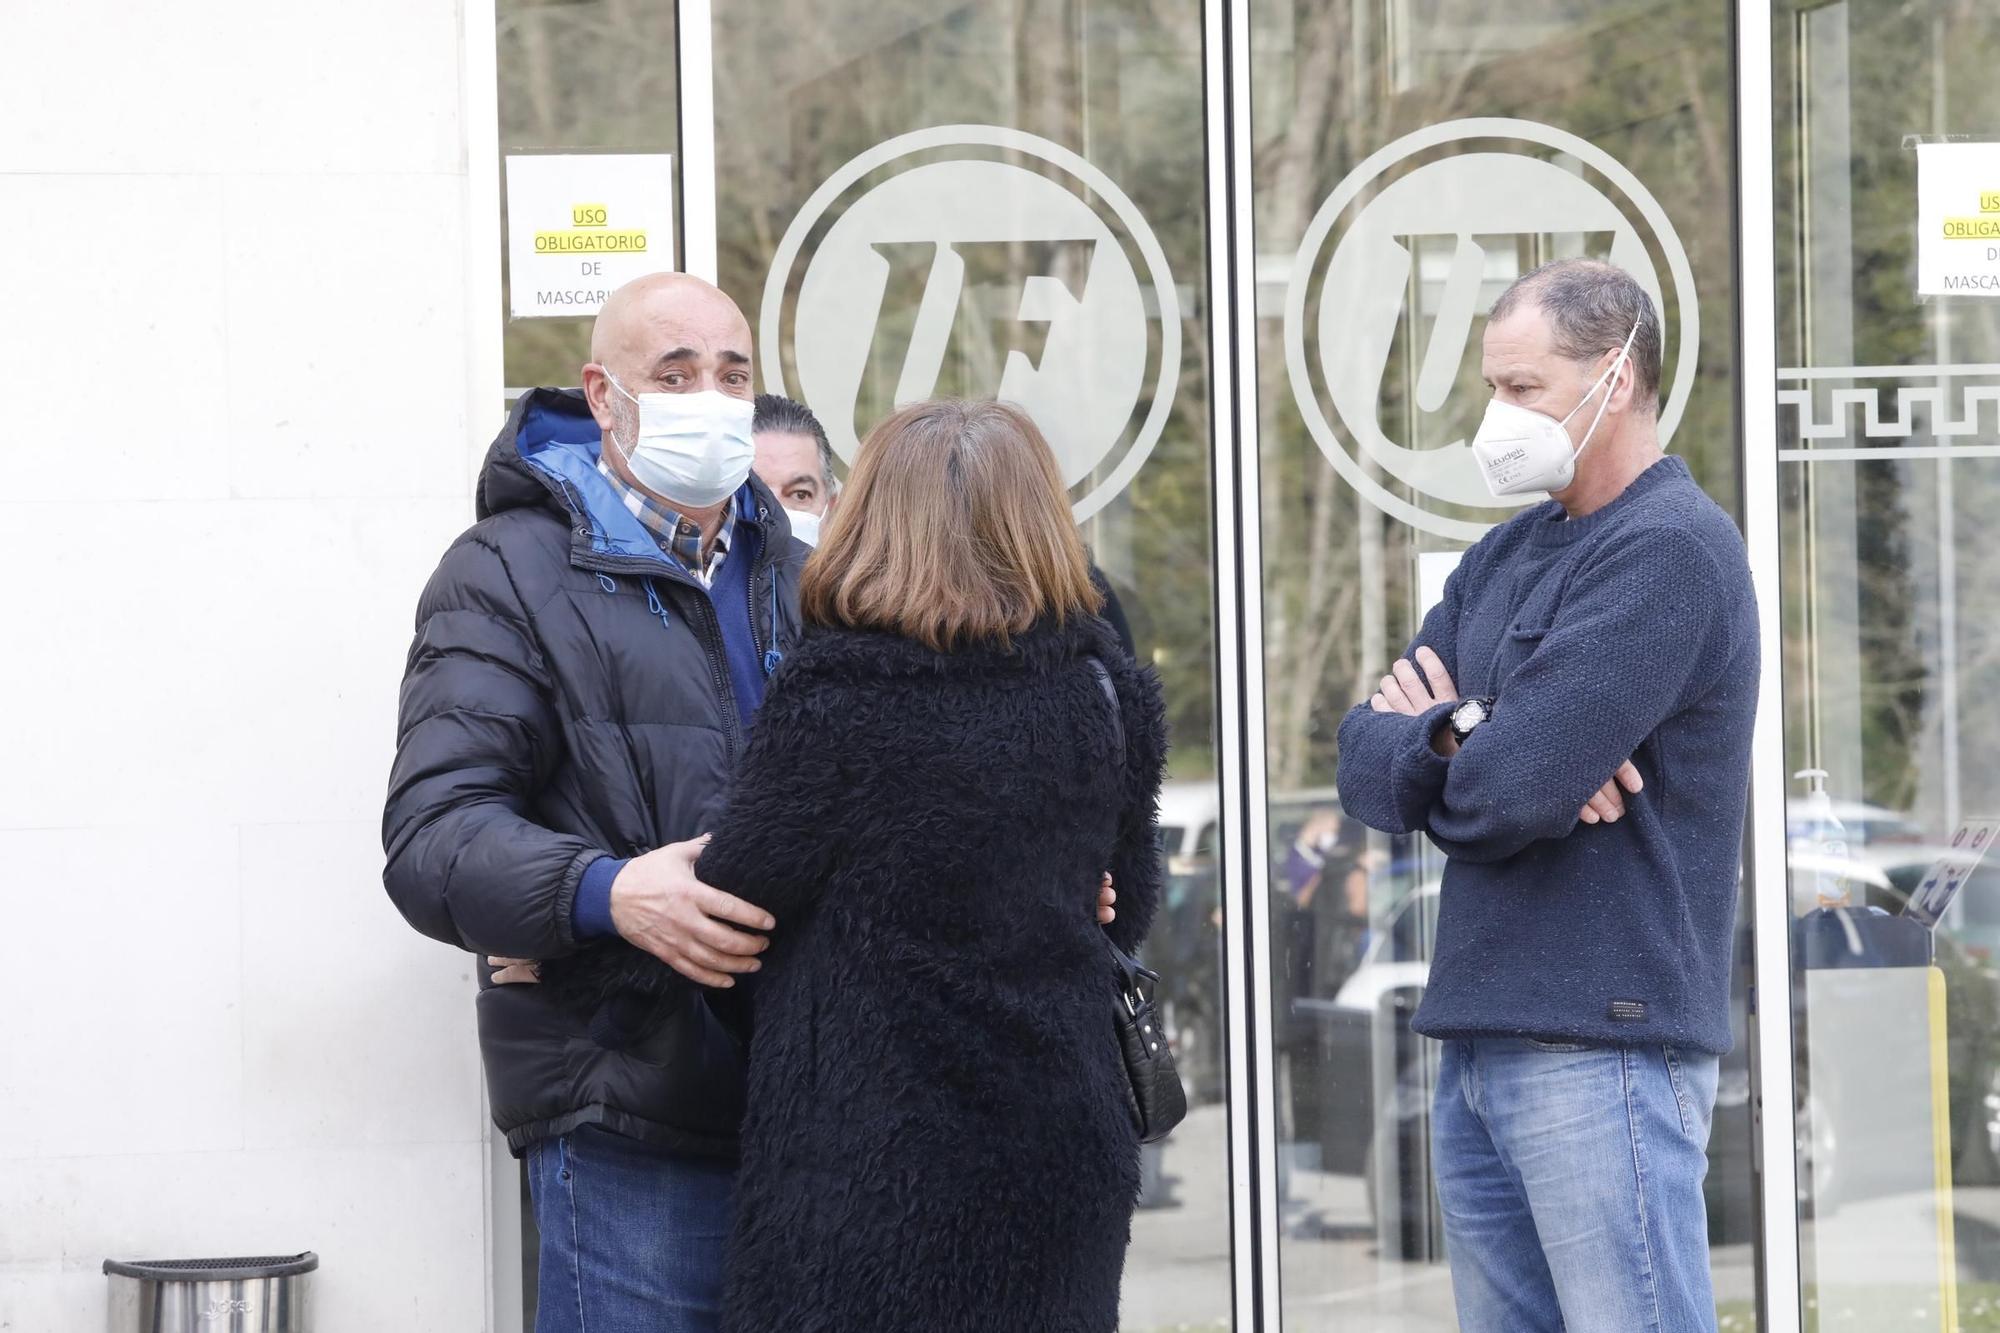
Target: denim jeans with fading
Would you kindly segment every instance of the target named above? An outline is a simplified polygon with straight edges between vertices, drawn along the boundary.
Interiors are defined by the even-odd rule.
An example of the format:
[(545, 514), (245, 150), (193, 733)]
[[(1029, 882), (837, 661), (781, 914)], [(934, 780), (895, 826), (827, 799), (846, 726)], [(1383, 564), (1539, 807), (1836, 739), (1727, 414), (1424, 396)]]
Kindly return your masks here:
[(722, 1282), (735, 1171), (733, 1165), (670, 1154), (598, 1128), (587, 1128), (533, 1145), (528, 1154), (529, 1179), (540, 1240), (536, 1333), (714, 1333), (720, 1326)]
[(1716, 1057), (1659, 1046), (1597, 1047), (1496, 1038), (1444, 1042), (1433, 1120), (1434, 1165), (1461, 1329), (1470, 1333), (1714, 1333), (1717, 1317), (1711, 1285), (1703, 1185), (1718, 1073)]

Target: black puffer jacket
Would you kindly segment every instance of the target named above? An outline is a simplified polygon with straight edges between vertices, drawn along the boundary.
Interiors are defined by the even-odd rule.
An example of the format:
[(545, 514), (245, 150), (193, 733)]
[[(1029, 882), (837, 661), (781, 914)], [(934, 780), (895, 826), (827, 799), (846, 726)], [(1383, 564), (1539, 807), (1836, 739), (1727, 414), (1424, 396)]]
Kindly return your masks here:
[[(553, 960), (576, 952), (571, 915), (582, 871), (600, 856), (630, 857), (709, 830), (743, 741), (714, 607), (699, 584), (668, 560), (595, 469), (599, 430), (575, 391), (537, 390), (522, 399), (488, 455), (478, 486), (478, 522), (451, 546), (422, 596), (401, 696), (397, 752), (384, 820), (387, 890), (407, 919), (428, 936), (484, 954)], [(543, 986), (493, 986), (483, 960), (477, 1017), (492, 1110), (517, 1154), (533, 1141), (590, 1123), (681, 1151), (733, 1156), (743, 1103), (744, 1051), (697, 991), (631, 1048), (611, 1052), (588, 1036), (585, 1019)], [(759, 646), (787, 649), (796, 635), (797, 576), (804, 557), (772, 495), (754, 477), (739, 496), (739, 525), (729, 559), (753, 559), (748, 597)], [(618, 940), (594, 948), (631, 950)]]
[[(774, 682), (725, 814), (698, 867), (704, 879), (773, 912), (773, 948), (752, 992), (755, 1025), (724, 1327), (734, 1333), (869, 1330), (873, 1333), (1113, 1333), (1121, 1275), (1139, 1177), (1139, 1154), (1113, 1016), (1117, 991), (1095, 910), (1100, 872), (1111, 869), (1120, 897), (1112, 938), (1133, 948), (1156, 912), (1162, 876), (1155, 811), (1167, 740), (1158, 683), (1124, 654), (1103, 622), (1090, 618), (1029, 633), (1012, 647), (940, 654), (889, 634), (811, 629)], [(1122, 727), (1085, 659), (1096, 655), (1110, 668), (1122, 705)]]

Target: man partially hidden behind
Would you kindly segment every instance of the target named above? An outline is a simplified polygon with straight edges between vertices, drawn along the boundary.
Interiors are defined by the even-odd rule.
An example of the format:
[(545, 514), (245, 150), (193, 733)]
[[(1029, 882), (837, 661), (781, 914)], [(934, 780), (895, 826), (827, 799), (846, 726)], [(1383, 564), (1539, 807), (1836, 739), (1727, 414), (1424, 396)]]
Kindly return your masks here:
[(1521, 278), (1495, 305), (1484, 335), (1483, 372), (1494, 396), (1472, 450), (1496, 495), (1550, 493), (1468, 550), (1408, 653), (1340, 729), (1340, 794), (1351, 813), (1384, 832), (1425, 832), (1447, 855), (1434, 959), (1415, 1029), (1445, 1042), (1433, 1118), (1435, 1169), (1461, 1325), (1471, 1333), (1677, 1333), (1715, 1328), (1702, 1186), (1720, 1055), (1730, 1046), (1728, 981), (1760, 652), (1752, 585), (1738, 530), (1658, 441), (1661, 325), (1649, 298), (1627, 273), (1596, 261), (1560, 261)]
[(837, 500), (839, 488), (831, 443), (822, 425), (808, 407), (788, 397), (767, 393), (756, 396), (753, 424), (756, 472), (783, 504), (794, 537), (816, 548), (823, 521), (829, 516)]

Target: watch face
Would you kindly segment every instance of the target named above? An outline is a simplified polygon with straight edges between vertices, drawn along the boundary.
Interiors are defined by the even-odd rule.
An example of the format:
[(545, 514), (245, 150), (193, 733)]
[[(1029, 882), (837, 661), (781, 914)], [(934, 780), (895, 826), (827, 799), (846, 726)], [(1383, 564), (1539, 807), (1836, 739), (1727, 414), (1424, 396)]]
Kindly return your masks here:
[(1487, 707), (1482, 701), (1472, 700), (1464, 703), (1456, 711), (1453, 716), (1454, 727), (1463, 733), (1482, 724), (1487, 718)]

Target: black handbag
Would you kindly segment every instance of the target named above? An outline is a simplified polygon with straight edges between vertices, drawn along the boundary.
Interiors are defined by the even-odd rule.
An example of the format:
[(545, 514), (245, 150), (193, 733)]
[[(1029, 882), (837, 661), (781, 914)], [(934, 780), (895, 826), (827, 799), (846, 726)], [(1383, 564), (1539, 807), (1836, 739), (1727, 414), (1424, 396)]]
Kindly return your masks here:
[[(1186, 1116), (1187, 1104), (1169, 1043), (1157, 1012), (1158, 975), (1118, 948), (1107, 933), (1104, 939), (1114, 968), (1118, 997), (1114, 1017), (1136, 1129), (1141, 1143), (1154, 1143), (1166, 1137)], [(1125, 746), (1122, 713), (1114, 683), (1102, 661), (1093, 656), (1087, 661), (1111, 705), (1111, 716), (1120, 751)]]

